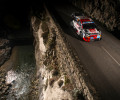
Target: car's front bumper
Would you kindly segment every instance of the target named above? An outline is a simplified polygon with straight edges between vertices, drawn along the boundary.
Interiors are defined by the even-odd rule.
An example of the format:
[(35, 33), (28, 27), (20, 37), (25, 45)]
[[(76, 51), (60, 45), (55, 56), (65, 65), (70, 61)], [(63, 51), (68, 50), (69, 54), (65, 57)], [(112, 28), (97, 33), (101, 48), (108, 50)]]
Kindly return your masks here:
[(84, 37), (83, 39), (84, 41), (89, 42), (95, 40), (101, 40), (101, 35), (90, 35), (92, 36)]

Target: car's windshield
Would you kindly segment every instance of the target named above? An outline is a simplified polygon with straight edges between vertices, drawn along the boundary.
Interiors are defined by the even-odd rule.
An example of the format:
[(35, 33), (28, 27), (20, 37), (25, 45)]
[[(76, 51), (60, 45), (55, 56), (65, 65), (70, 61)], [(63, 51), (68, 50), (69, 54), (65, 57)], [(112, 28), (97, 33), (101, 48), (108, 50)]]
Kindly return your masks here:
[(83, 24), (83, 28), (86, 29), (92, 29), (96, 28), (96, 25), (93, 23), (89, 23), (87, 24)]

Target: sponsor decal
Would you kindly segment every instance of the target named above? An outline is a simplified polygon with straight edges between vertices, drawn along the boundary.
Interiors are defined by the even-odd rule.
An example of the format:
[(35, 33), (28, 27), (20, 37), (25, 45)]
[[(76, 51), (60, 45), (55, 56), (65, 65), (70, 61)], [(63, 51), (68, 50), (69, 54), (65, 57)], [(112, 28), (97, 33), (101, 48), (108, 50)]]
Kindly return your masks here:
[(88, 30), (92, 33), (96, 33), (97, 32), (96, 29), (90, 29)]

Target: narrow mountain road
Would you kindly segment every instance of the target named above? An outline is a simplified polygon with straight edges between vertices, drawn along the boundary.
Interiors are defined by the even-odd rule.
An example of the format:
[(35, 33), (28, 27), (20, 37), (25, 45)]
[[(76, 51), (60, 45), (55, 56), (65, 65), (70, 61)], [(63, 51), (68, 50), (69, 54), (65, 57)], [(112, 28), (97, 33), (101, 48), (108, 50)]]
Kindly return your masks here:
[(74, 31), (70, 26), (71, 17), (70, 14), (78, 10), (76, 8), (68, 4), (59, 4), (59, 3), (55, 5), (53, 9), (52, 8), (54, 6), (49, 6), (50, 8), (48, 8), (50, 11), (54, 16), (54, 17), (60, 25), (63, 30), (65, 33), (64, 35), (74, 49), (78, 56), (84, 66), (90, 77), (93, 82), (93, 83), (101, 97), (102, 100), (119, 100), (120, 98), (120, 40), (119, 40), (112, 35), (111, 33), (107, 32), (104, 28), (99, 25), (97, 25), (102, 32), (102, 40), (100, 41), (89, 42), (85, 42), (79, 39), (77, 39)]

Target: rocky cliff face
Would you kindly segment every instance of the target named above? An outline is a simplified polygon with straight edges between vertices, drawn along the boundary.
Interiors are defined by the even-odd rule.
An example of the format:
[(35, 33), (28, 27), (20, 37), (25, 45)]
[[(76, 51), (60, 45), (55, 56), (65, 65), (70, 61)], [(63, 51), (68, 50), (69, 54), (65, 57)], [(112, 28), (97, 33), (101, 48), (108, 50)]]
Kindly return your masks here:
[(33, 32), (35, 39), (34, 46), (35, 44), (35, 54), (37, 69), (38, 85), (39, 88), (37, 94), (38, 96), (32, 98), (38, 100), (39, 97), (39, 100), (99, 100), (95, 89), (90, 82), (87, 76), (88, 75), (83, 68), (83, 67), (79, 62), (77, 58), (77, 55), (75, 55), (70, 47), (69, 43), (67, 41), (64, 36), (64, 33), (57, 22), (54, 21), (51, 16), (48, 10), (46, 8), (45, 12), (41, 13), (37, 13), (39, 17), (35, 16), (32, 16), (31, 20), (31, 24), (33, 31)]
[(11, 50), (10, 41), (8, 39), (0, 38), (0, 66), (7, 60), (9, 59)]
[[(38, 96), (31, 98), (38, 100), (73, 100), (71, 94), (67, 91), (64, 90), (65, 84), (69, 84), (69, 81), (68, 83), (65, 81), (69, 79), (67, 77), (66, 79), (66, 75), (60, 73), (56, 56), (56, 32), (55, 27), (49, 18), (46, 14), (44, 16), (42, 13), (41, 17), (32, 16), (31, 20), (32, 22), (32, 27), (35, 39), (35, 50), (36, 64), (38, 69), (37, 74), (39, 80), (38, 85), (39, 87), (38, 92)], [(43, 16), (45, 17), (42, 17)], [(39, 98), (36, 98), (37, 97)]]
[(88, 15), (102, 23), (103, 25), (107, 27), (108, 30), (113, 31), (119, 31), (120, 33), (120, 10), (119, 5), (120, 7), (120, 1), (118, 0), (70, 0), (75, 6), (83, 10)]

